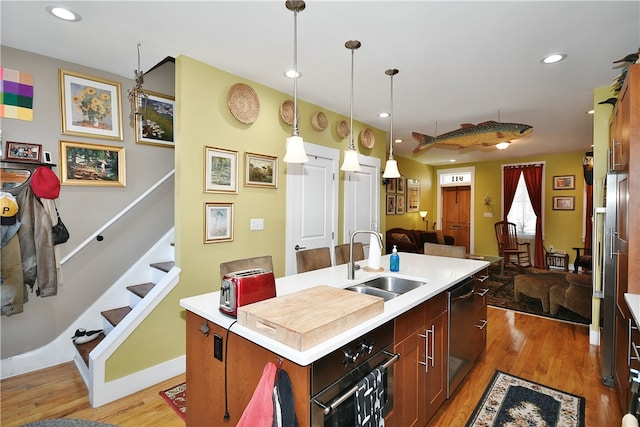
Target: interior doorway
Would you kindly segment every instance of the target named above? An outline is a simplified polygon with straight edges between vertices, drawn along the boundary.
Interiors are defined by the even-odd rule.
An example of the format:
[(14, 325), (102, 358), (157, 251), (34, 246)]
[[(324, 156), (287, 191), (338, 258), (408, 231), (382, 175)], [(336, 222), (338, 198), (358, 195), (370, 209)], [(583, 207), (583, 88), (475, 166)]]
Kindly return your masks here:
[(442, 229), (444, 233), (453, 236), (455, 240), (455, 245), (460, 246), (465, 246), (467, 253), (471, 253), (470, 248), (470, 211), (471, 187), (467, 185), (466, 186), (446, 187), (442, 188), (442, 204), (443, 208), (442, 215)]
[(473, 220), (474, 216), (475, 184), (475, 166), (461, 168), (445, 169), (438, 169), (437, 174), (437, 209), (434, 228), (442, 230), (443, 234), (453, 236), (455, 240), (455, 245), (465, 246), (467, 253), (474, 253), (474, 241), (475, 225)]

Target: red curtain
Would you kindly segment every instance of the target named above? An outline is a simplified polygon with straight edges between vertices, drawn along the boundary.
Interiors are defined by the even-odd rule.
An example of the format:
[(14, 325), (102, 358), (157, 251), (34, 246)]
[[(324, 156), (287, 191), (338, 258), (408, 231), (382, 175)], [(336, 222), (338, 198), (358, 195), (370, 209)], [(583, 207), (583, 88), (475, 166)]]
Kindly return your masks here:
[(585, 237), (584, 248), (592, 248), (592, 226), (593, 204), (593, 186), (585, 183), (586, 187), (586, 202), (585, 225)]
[(503, 170), (503, 197), (504, 199), (502, 220), (506, 220), (514, 199), (518, 183), (522, 169), (517, 166), (506, 166)]
[(545, 263), (543, 246), (542, 231), (542, 177), (543, 165), (524, 165), (522, 169), (527, 190), (532, 207), (536, 216), (535, 246), (534, 261), (534, 266), (538, 268), (544, 268)]

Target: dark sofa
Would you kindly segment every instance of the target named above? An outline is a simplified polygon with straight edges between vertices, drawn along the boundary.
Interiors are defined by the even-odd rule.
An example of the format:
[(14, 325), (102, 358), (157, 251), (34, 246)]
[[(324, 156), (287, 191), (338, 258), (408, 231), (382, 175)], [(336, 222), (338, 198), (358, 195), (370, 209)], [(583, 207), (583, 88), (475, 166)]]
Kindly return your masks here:
[[(424, 253), (424, 242), (435, 243), (442, 243), (450, 245), (454, 245), (455, 244), (453, 236), (444, 235), (439, 231), (411, 230), (400, 228), (393, 228), (386, 231), (386, 252), (387, 254), (391, 253), (394, 244), (399, 252)], [(439, 239), (440, 235), (443, 240), (443, 241)]]

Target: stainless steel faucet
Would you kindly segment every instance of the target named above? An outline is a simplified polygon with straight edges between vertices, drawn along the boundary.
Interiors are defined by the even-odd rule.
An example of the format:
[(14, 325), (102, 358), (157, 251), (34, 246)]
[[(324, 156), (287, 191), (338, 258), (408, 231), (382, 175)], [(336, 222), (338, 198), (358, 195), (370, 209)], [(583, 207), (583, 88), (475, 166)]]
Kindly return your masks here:
[(374, 234), (377, 238), (381, 250), (383, 246), (381, 234), (373, 230), (356, 230), (351, 234), (350, 239), (350, 247), (349, 245), (350, 250), (348, 266), (348, 280), (355, 280), (355, 270), (359, 268), (355, 263), (353, 259), (353, 247), (354, 239), (355, 235), (360, 234)]

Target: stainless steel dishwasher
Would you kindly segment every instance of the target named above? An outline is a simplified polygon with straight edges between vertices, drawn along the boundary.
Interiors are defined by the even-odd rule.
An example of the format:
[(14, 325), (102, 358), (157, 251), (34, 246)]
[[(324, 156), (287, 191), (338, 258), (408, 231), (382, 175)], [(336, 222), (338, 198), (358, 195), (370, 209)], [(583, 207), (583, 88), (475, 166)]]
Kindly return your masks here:
[(478, 322), (474, 314), (474, 279), (470, 277), (448, 291), (448, 308), (449, 332), (448, 355), (448, 380), (447, 397), (449, 398), (471, 369), (478, 356), (482, 353), (481, 336), (478, 332)]

